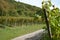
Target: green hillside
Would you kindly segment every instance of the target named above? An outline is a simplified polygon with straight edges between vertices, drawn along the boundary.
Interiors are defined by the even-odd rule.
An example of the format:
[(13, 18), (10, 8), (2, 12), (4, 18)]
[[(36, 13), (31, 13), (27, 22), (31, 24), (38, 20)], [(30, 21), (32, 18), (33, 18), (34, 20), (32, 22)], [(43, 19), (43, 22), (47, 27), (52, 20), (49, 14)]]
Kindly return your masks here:
[(17, 2), (14, 0), (0, 0), (0, 16), (33, 16), (36, 12), (36, 10), (37, 12), (40, 8), (26, 4), (21, 2)]
[[(22, 25), (22, 24), (26, 24), (26, 23), (28, 24), (28, 23), (37, 23), (37, 22), (41, 22), (42, 21), (41, 18), (39, 19), (37, 17), (39, 17), (37, 16), (37, 17), (35, 16), (36, 13), (39, 10), (41, 11), (41, 8), (35, 7), (35, 6), (32, 6), (21, 2), (18, 2), (14, 0), (0, 0), (0, 24), (6, 25), (7, 26), (8, 25), (8, 26), (11, 26), (11, 25), (20, 25), (20, 24)], [(36, 18), (36, 19), (35, 19)]]

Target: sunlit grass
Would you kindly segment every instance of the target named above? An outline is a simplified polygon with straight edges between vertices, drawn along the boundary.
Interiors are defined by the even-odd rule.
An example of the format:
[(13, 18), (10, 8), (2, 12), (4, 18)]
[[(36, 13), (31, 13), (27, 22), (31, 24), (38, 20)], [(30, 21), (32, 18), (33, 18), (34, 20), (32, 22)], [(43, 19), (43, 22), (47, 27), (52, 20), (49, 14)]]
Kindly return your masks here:
[(43, 24), (35, 24), (33, 25), (24, 25), (17, 27), (6, 27), (5, 29), (1, 29), (0, 27), (0, 40), (10, 40), (18, 36), (20, 36), (34, 31), (42, 29), (45, 25)]

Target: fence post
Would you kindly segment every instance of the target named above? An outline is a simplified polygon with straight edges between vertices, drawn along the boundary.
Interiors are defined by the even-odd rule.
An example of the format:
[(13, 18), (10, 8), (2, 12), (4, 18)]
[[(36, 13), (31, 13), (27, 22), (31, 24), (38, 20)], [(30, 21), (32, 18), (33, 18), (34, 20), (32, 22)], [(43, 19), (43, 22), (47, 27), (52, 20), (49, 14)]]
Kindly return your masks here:
[(44, 16), (47, 28), (48, 33), (50, 40), (52, 40), (52, 36), (50, 26), (49, 28), (49, 23), (47, 18), (46, 9), (43, 9), (44, 12)]

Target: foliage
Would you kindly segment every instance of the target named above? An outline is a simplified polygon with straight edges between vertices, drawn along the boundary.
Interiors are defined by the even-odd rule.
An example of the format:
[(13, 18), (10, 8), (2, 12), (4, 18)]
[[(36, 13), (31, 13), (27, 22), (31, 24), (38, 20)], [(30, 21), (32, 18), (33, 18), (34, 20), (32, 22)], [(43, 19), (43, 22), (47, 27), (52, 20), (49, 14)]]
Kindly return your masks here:
[(40, 11), (40, 8), (33, 6), (20, 2), (18, 2), (14, 0), (0, 0), (0, 24), (8, 26), (16, 25), (20, 25), (18, 24), (22, 25), (24, 22), (24, 24), (27, 23), (28, 25), (28, 21), (30, 23), (34, 23), (42, 21), (41, 20), (41, 18), (37, 20), (34, 19), (35, 14), (39, 9)]
[[(21, 2), (17, 2), (14, 0), (0, 0), (0, 16), (22, 16), (20, 15), (27, 16), (33, 16), (36, 12), (37, 10), (38, 12), (39, 8), (34, 6), (29, 5)], [(34, 12), (33, 13), (33, 11), (34, 11)]]
[(53, 4), (53, 9), (50, 9), (50, 8), (52, 5), (50, 0), (46, 1), (43, 1), (42, 4), (42, 9), (44, 9), (45, 8), (47, 12), (47, 16), (49, 20), (50, 25), (52, 33), (52, 39), (55, 40), (60, 40), (60, 31), (59, 33), (60, 29), (60, 20), (59, 22), (60, 18), (60, 9), (59, 8), (55, 8)]

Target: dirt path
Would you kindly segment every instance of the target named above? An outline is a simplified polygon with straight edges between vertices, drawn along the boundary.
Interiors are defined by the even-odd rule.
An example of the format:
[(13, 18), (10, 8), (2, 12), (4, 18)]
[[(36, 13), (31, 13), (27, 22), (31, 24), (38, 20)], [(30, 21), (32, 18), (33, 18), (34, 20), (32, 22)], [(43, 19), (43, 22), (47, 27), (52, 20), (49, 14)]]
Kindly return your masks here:
[(36, 31), (32, 33), (27, 34), (22, 36), (17, 37), (11, 40), (36, 40), (40, 39), (42, 35), (45, 31), (45, 29), (41, 29), (41, 30)]

